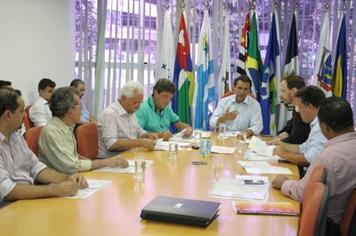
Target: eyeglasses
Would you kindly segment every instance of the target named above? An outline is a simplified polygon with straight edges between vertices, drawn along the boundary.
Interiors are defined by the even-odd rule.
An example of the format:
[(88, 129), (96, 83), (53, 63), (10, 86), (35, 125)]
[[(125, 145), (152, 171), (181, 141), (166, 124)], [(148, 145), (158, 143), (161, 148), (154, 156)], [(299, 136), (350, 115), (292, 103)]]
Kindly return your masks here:
[(75, 106), (70, 107), (72, 108), (81, 108), (81, 106), (79, 105), (75, 105)]

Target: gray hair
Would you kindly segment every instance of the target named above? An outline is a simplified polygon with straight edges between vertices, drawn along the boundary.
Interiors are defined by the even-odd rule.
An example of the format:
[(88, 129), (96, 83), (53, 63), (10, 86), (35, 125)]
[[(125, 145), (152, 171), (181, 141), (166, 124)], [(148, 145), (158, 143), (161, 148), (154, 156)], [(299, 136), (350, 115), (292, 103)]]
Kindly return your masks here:
[(64, 87), (54, 90), (56, 91), (52, 94), (49, 104), (50, 102), (50, 109), (52, 113), (52, 116), (56, 117), (63, 118), (69, 109), (70, 108), (75, 106), (78, 105), (76, 100), (75, 99), (75, 95), (79, 96), (79, 91), (72, 87)]
[(139, 83), (135, 81), (129, 81), (128, 83), (124, 84), (124, 85), (119, 92), (119, 98), (122, 98), (122, 96), (129, 97), (127, 98), (131, 98), (133, 97), (135, 92), (137, 92), (143, 94), (143, 86)]

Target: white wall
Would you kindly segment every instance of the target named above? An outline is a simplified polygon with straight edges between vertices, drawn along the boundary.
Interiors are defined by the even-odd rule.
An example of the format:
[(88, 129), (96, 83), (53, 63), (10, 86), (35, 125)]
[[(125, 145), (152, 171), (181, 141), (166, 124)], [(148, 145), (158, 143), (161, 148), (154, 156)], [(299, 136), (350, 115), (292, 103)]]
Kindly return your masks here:
[(74, 75), (74, 39), (75, 21), (74, 14), (75, 0), (0, 0), (0, 80), (8, 80), (13, 83), (13, 87), (21, 90), (24, 98), (27, 105), (32, 103), (37, 96), (37, 86), (40, 79), (44, 77), (50, 78), (57, 83), (57, 87), (62, 86), (68, 86)]

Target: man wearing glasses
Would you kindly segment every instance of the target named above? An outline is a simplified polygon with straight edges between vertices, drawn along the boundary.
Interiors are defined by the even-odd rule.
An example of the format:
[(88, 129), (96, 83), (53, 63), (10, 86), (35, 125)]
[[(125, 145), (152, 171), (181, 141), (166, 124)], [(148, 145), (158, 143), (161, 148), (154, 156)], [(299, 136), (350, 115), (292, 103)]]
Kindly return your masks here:
[(107, 166), (114, 166), (127, 167), (127, 161), (117, 156), (110, 158), (99, 160), (89, 160), (85, 157), (81, 156), (77, 153), (75, 135), (74, 137), (73, 129), (76, 124), (80, 122), (81, 112), (81, 105), (79, 93), (75, 88), (69, 87), (64, 87), (56, 90), (52, 96), (50, 102), (50, 108), (54, 118), (42, 129), (39, 141), (39, 157), (41, 161), (61, 172), (66, 173), (73, 173), (81, 171), (87, 171), (92, 169), (96, 169)]

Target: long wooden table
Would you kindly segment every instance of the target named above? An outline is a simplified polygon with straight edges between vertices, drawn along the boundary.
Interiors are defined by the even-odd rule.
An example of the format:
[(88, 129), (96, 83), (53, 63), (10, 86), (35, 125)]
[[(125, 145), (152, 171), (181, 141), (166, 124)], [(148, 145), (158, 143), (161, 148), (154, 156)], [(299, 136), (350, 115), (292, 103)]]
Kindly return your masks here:
[[(208, 193), (215, 181), (211, 162), (216, 158), (221, 158), (223, 162), (223, 176), (232, 176), (239, 174), (245, 174), (232, 155), (212, 154), (207, 166), (192, 166), (191, 161), (200, 159), (198, 150), (183, 150), (178, 152), (178, 160), (169, 160), (168, 152), (158, 151), (147, 152), (143, 150), (124, 152), (122, 156), (128, 159), (141, 158), (154, 161), (153, 165), (146, 169), (144, 182), (136, 181), (133, 175), (128, 174), (108, 173), (91, 171), (83, 174), (89, 179), (111, 180), (112, 184), (108, 187), (99, 191), (87, 199), (81, 200), (58, 198), (18, 201), (0, 209), (0, 235), (106, 235), (230, 235), (297, 235), (299, 218), (291, 216), (239, 215), (234, 212), (231, 200), (210, 197)], [(219, 216), (206, 228), (143, 220), (140, 219), (140, 212), (144, 205), (158, 195), (162, 195), (204, 200), (217, 201), (221, 203)], [(300, 204), (284, 196), (278, 191), (270, 187), (269, 201), (286, 201), (298, 205)], [(278, 164), (289, 168), (293, 173), (292, 178), (299, 178), (298, 170), (296, 166), (289, 164)], [(214, 140), (217, 145), (233, 146), (233, 138), (222, 140)]]

